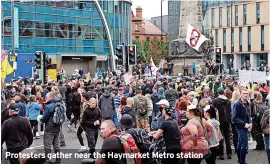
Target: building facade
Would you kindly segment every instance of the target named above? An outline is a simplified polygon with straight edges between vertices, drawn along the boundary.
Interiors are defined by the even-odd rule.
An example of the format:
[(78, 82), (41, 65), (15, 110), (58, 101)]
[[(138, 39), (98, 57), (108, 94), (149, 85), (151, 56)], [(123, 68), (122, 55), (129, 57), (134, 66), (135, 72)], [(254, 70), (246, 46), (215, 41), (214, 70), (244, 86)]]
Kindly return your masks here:
[(163, 33), (164, 31), (167, 35), (168, 33), (168, 15), (163, 15), (162, 18), (162, 28), (161, 27), (161, 16), (153, 17), (151, 19), (151, 23), (158, 27), (158, 28), (162, 29)]
[(231, 54), (232, 54), (234, 58), (234, 70), (240, 69), (244, 62), (250, 62), (251, 66), (251, 69), (255, 69), (261, 65), (259, 64), (269, 65), (270, 61), (269, 30), (269, 0), (258, 0), (256, 1), (240, 1), (236, 3), (228, 3), (219, 4), (219, 6), (213, 5), (206, 12), (204, 24), (205, 29), (211, 33), (214, 38), (215, 47), (221, 47), (223, 52), (222, 59), (226, 69), (229, 63)]
[[(19, 15), (19, 48), (14, 51), (18, 54), (18, 68), (15, 73), (16, 77), (23, 76), (27, 74), (31, 76), (34, 63), (25, 63), (26, 59), (35, 58), (34, 51), (43, 51), (51, 57), (53, 61), (57, 63), (58, 70), (64, 68), (68, 74), (73, 74), (75, 68), (82, 68), (87, 72), (95, 73), (96, 68), (107, 68), (112, 66), (112, 55), (114, 54), (116, 46), (123, 43), (128, 44), (132, 42), (131, 33), (131, 1), (127, 0), (117, 1), (106, 1), (95, 0), (93, 1), (53, 1), (15, 2), (15, 6), (18, 7)], [(10, 50), (12, 45), (11, 40), (11, 20), (7, 18), (11, 16), (11, 3), (3, 0), (2, 5), (2, 16), (8, 19), (4, 19), (4, 39), (3, 49)]]
[[(180, 15), (181, 2), (182, 1), (168, 0), (168, 31), (167, 36), (169, 44), (169, 52), (172, 52), (171, 51), (171, 45), (173, 40), (177, 39), (177, 38), (179, 34)], [(169, 53), (170, 56), (171, 53)]]
[(141, 7), (137, 7), (136, 10), (136, 14), (135, 16), (132, 12), (132, 40), (137, 40), (135, 39), (141, 40), (141, 41), (154, 39), (155, 37), (161, 39), (161, 38), (166, 40), (167, 39), (166, 34), (165, 32), (161, 32), (161, 30), (156, 26), (148, 20), (142, 17), (142, 14), (143, 10)]

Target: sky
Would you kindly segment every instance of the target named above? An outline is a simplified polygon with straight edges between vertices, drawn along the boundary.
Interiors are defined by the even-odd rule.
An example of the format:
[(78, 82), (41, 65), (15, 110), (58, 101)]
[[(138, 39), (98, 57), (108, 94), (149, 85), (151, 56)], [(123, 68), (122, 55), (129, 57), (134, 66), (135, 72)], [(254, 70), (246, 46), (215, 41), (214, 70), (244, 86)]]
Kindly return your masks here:
[[(161, 0), (132, 0), (132, 10), (135, 15), (136, 13), (136, 7), (139, 6), (143, 9), (143, 17), (149, 19), (152, 17), (160, 16), (161, 14)], [(168, 13), (168, 0), (163, 0), (162, 10), (162, 15), (167, 15)]]

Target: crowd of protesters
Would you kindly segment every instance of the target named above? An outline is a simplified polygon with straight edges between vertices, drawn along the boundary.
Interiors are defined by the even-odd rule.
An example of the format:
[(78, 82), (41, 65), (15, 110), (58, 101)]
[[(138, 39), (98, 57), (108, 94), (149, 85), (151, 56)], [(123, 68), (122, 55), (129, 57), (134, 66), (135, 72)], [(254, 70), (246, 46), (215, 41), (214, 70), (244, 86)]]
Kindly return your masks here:
[[(266, 150), (269, 163), (270, 159), (269, 136), (270, 88), (264, 83), (247, 83), (235, 81), (229, 77), (207, 76), (184, 76), (180, 73), (174, 83), (167, 75), (156, 79), (133, 79), (127, 84), (122, 76), (117, 76), (110, 72), (105, 77), (93, 78), (81, 78), (71, 79), (59, 78), (57, 82), (51, 81), (45, 84), (35, 81), (31, 83), (26, 83), (21, 79), (14, 81), (2, 89), (1, 113), (2, 135), (1, 144), (5, 143), (7, 151), (17, 153), (24, 151), (31, 145), (34, 139), (38, 139), (43, 136), (44, 149), (46, 154), (50, 154), (52, 145), (56, 153), (60, 152), (61, 146), (67, 146), (62, 129), (65, 125), (71, 130), (77, 130), (76, 134), (81, 145), (80, 152), (87, 151), (94, 154), (98, 137), (99, 129), (104, 140), (100, 153), (112, 152), (119, 153), (126, 152), (119, 138), (119, 134), (128, 133), (136, 143), (135, 147), (141, 152), (147, 152), (164, 150), (164, 152), (176, 154), (181, 152), (185, 154), (192, 153), (201, 153), (202, 157), (185, 159), (190, 164), (199, 164), (203, 159), (208, 164), (214, 164), (217, 160), (232, 159), (233, 152), (231, 147), (234, 145), (239, 164), (245, 164), (249, 138), (251, 136), (257, 143), (255, 150)], [(54, 118), (56, 104), (61, 104), (65, 109), (68, 124), (56, 124)], [(142, 159), (141, 163), (164, 163), (177, 164), (185, 161), (184, 159), (174, 158), (167, 158), (162, 160), (151, 158)], [(97, 158), (95, 162), (99, 164), (108, 163), (128, 163), (128, 159), (110, 158)], [(86, 135), (88, 143), (88, 150), (83, 141), (82, 133)], [(18, 159), (10, 158), (10, 163), (19, 163)], [(57, 158), (55, 163), (61, 163), (61, 159)], [(224, 153), (225, 143), (226, 148)]]

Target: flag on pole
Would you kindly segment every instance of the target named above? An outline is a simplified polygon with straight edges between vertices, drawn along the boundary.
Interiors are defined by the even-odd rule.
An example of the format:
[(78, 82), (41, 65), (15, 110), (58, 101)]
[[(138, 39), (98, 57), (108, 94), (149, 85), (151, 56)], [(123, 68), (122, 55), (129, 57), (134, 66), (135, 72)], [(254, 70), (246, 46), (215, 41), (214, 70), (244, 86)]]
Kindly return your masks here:
[(187, 31), (186, 42), (187, 44), (193, 48), (198, 51), (198, 50), (203, 42), (207, 40), (210, 40), (208, 39), (197, 30), (194, 28), (188, 23)]
[(158, 69), (153, 61), (152, 57), (151, 56), (150, 63), (152, 75), (156, 75), (156, 73), (158, 70)]
[(8, 58), (7, 51), (2, 50), (1, 55), (1, 78), (4, 79), (6, 78), (6, 76), (14, 72), (14, 70), (10, 64), (8, 60)]

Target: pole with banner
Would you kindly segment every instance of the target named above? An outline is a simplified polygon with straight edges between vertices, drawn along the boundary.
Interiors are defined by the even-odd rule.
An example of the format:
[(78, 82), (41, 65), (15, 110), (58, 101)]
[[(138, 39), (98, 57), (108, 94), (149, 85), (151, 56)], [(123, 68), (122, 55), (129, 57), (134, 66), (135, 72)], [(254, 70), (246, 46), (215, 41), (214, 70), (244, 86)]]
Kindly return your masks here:
[(12, 45), (11, 54), (11, 58), (13, 62), (13, 67), (14, 71), (13, 74), (13, 78), (15, 78), (15, 71), (17, 68), (17, 55), (14, 50), (19, 48), (19, 14), (18, 7), (15, 7), (14, 4), (16, 2), (12, 1), (11, 0), (12, 16)]

